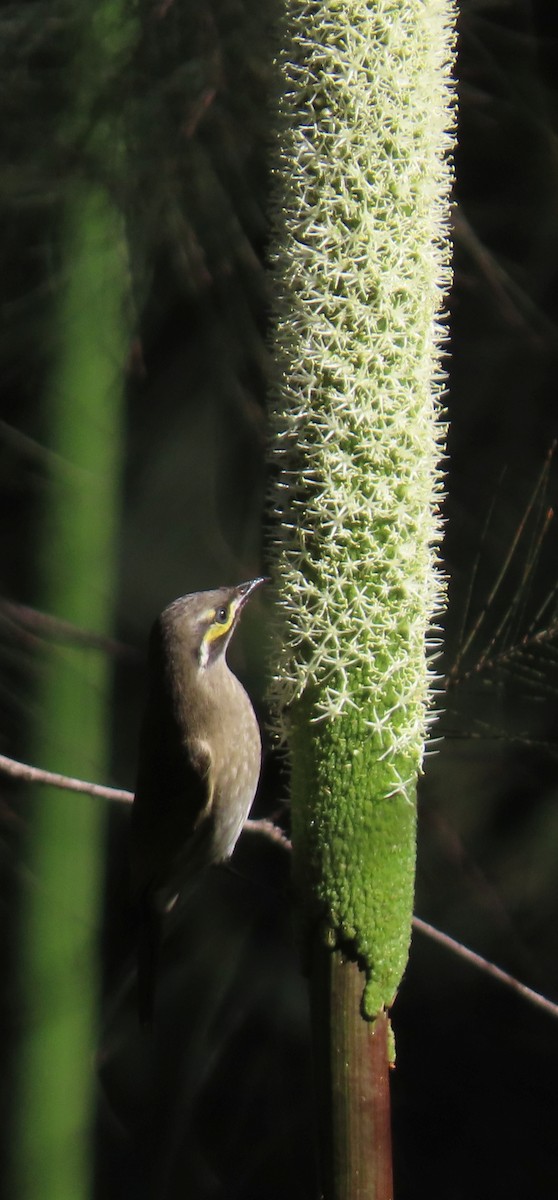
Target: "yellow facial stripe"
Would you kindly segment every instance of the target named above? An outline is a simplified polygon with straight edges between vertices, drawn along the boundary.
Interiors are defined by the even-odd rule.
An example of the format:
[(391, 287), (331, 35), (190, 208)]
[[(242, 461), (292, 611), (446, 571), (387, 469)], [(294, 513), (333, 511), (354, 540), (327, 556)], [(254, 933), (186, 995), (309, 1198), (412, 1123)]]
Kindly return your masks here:
[(216, 613), (215, 609), (207, 610), (206, 619), (213, 622), (209, 627), (203, 638), (203, 642), (208, 645), (214, 642), (224, 635), (228, 633), (234, 620), (237, 604), (230, 603), (228, 609), (228, 616), (226, 622), (219, 622), (214, 620)]

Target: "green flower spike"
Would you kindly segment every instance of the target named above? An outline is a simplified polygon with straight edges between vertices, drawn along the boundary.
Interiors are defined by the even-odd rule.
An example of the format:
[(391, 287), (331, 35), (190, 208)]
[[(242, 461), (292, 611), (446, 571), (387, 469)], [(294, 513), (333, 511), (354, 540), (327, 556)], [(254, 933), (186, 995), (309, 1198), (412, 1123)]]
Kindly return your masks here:
[(273, 388), (271, 449), (272, 567), (277, 584), (279, 616), (271, 693), (277, 728), (291, 751), (295, 880), (309, 925), (322, 916), (330, 939), (358, 959), (367, 974), (364, 1011), (370, 1018), (392, 1002), (407, 960), (413, 901), (417, 780), (427, 732), (432, 675), (428, 652), (438, 645), (431, 631), (442, 593), (436, 550), (439, 537), (440, 460), (444, 430), (439, 409), (444, 377), (439, 362), (445, 330), (439, 314), (450, 282), (448, 227), (452, 106), (453, 5), (447, 0), (391, 0), (309, 3), (287, 0), (281, 24), (280, 87), (272, 248), (275, 376)]

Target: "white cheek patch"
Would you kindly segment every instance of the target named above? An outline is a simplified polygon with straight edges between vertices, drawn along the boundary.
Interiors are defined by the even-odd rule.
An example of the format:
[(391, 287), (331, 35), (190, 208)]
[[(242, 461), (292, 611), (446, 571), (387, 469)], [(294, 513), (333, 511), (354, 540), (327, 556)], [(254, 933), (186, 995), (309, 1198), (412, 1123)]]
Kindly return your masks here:
[(209, 655), (209, 646), (205, 638), (204, 638), (201, 643), (198, 656), (198, 661), (199, 669), (204, 671), (207, 666)]

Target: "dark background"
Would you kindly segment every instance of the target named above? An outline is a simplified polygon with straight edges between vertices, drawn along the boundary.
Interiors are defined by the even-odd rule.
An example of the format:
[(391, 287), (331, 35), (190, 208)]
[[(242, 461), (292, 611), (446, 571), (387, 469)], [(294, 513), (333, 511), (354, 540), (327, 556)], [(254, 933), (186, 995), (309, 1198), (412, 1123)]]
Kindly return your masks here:
[[(459, 22), (459, 143), (456, 157), (455, 260), (447, 405), (449, 421), (444, 557), (449, 583), (436, 735), (421, 784), (416, 912), (548, 995), (557, 998), (558, 851), (556, 594), (558, 554), (555, 465), (558, 277), (558, 55), (551, 5), (524, 0), (463, 0)], [(256, 575), (264, 564), (262, 517), (265, 486), (266, 240), (270, 5), (222, 0), (198, 4), (173, 2), (154, 22), (152, 5), (141, 7), (145, 30), (128, 82), (137, 151), (125, 200), (133, 257), (137, 333), (130, 352), (117, 634), (137, 655), (115, 659), (113, 780), (131, 788), (143, 686), (145, 634), (155, 613), (176, 594)], [(149, 1045), (137, 1033), (128, 977), (134, 932), (123, 872), (128, 812), (114, 808), (110, 824), (104, 941), (106, 1003), (99, 1052), (98, 1197), (276, 1200), (316, 1196), (305, 985), (291, 937), (287, 855), (246, 834), (231, 869), (212, 872), (166, 945), (160, 988), (161, 1022)], [(392, 1086), (397, 1200), (555, 1199), (558, 1172), (556, 1087), (558, 1032), (556, 1021), (417, 933), (393, 1018), (398, 1052)], [(54, 134), (63, 108), (68, 37), (35, 6), (23, 4), (0, 13), (0, 54), (6, 112), (1, 261), (0, 587), (4, 598), (32, 604), (36, 596), (36, 538), (45, 478), (41, 395), (46, 367), (42, 331), (51, 282), (49, 188), (65, 173)], [(8, 1140), (16, 1008), (9, 981), (16, 962), (20, 847), (26, 833), (7, 784), (2, 809), (5, 1130)], [(0, 751), (26, 756), (33, 686), (33, 645), (5, 619), (0, 620)], [(233, 659), (265, 721), (265, 605), (247, 617)], [(282, 763), (269, 746), (256, 812), (285, 817), (286, 780)]]

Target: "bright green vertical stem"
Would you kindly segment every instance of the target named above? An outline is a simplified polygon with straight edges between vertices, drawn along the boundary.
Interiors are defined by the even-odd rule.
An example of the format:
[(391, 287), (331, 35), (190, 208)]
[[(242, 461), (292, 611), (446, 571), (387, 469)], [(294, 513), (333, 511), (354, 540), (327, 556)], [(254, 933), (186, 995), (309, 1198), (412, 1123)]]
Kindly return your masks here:
[[(107, 2), (83, 9), (83, 41), (75, 68), (76, 110), (68, 115), (66, 132), (69, 142), (87, 128), (88, 171), (67, 185), (60, 242), (60, 279), (51, 328), (52, 366), (46, 400), (48, 440), (59, 466), (52, 471), (44, 503), (40, 596), (43, 608), (88, 629), (101, 632), (110, 630), (114, 598), (123, 420), (124, 374), (129, 339), (127, 250), (121, 214), (103, 178), (117, 179), (124, 162), (120, 111), (96, 123), (92, 116), (95, 98), (129, 43), (132, 27), (121, 5)], [(99, 971), (98, 950), (104, 858), (105, 811), (98, 801), (50, 790), (34, 798), (28, 850), (29, 875), (22, 922), (22, 991), (23, 1023), (12, 1190), (17, 1200), (85, 1200), (92, 1192), (92, 1140), (95, 1086), (93, 1057), (97, 1032)], [(110, 662), (97, 652), (51, 645), (43, 654), (37, 701), (36, 761), (48, 768), (97, 780), (106, 775), (110, 730)]]
[[(35, 799), (29, 846), (30, 883), (23, 928), (24, 1042), (22, 1046), (17, 1189), (28, 1200), (76, 1200), (89, 1194), (91, 1125), (94, 1089), (92, 1058), (95, 1043), (98, 979), (97, 949), (103, 869), (104, 809), (97, 801), (49, 790)], [(51, 481), (47, 499), (43, 596), (45, 609), (95, 631), (109, 630), (113, 600), (122, 416), (122, 372), (125, 350), (123, 309), (126, 287), (124, 247), (119, 216), (102, 188), (79, 188), (67, 211), (65, 241), (68, 274), (58, 309), (59, 356), (53, 374), (48, 406), (52, 448), (60, 455), (60, 466)], [(96, 652), (51, 646), (43, 655), (38, 704), (40, 727), (37, 743), (37, 761), (46, 767), (94, 779), (106, 776), (111, 664)]]

